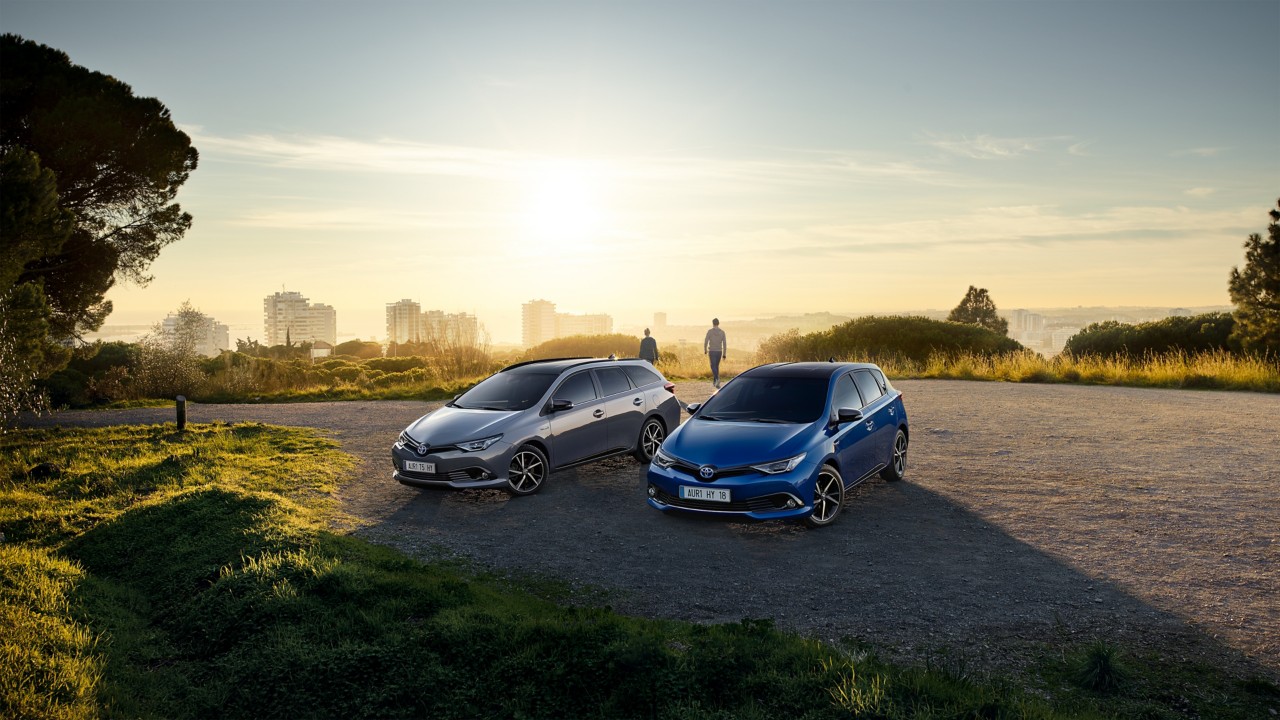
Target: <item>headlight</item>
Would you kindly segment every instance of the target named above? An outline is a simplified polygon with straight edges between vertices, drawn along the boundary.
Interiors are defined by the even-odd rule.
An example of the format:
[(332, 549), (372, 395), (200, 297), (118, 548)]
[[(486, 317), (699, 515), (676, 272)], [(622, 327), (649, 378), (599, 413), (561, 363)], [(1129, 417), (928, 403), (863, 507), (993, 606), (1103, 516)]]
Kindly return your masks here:
[(671, 467), (676, 462), (675, 459), (663, 453), (660, 448), (655, 454), (652, 460), (652, 463), (657, 466), (664, 469)]
[(487, 449), (496, 442), (501, 439), (502, 435), (496, 435), (483, 439), (459, 443), (458, 442), (457, 447), (464, 452), (475, 452)]
[(799, 465), (805, 458), (804, 453), (791, 458), (752, 466), (753, 469), (766, 474), (777, 474), (789, 472)]

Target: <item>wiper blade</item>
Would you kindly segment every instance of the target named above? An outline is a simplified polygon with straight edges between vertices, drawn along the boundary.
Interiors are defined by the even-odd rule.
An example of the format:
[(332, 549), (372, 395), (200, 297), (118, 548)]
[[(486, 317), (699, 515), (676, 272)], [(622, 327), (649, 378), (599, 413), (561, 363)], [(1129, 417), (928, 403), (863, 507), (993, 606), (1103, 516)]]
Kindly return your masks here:
[(696, 416), (699, 419), (713, 421), (718, 421), (722, 419), (716, 416), (701, 414)]
[(773, 418), (747, 418), (746, 420), (750, 422), (768, 423), (777, 424), (792, 424), (790, 421)]
[(471, 409), (476, 409), (492, 411), (505, 411), (508, 409), (503, 407), (483, 406), (479, 406)]

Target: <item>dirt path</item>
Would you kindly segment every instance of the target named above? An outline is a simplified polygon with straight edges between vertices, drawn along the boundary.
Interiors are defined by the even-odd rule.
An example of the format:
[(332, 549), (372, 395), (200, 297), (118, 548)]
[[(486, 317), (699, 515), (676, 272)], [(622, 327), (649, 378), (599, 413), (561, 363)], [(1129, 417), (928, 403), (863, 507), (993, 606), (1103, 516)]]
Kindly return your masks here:
[[(362, 462), (340, 500), (359, 523), (357, 534), (426, 558), (463, 556), (498, 571), (547, 574), (581, 588), (604, 588), (614, 608), (633, 614), (710, 622), (772, 617), (779, 626), (826, 639), (856, 638), (895, 658), (917, 661), (944, 652), (978, 667), (1013, 669), (1033, 659), (1044, 643), (1105, 638), (1280, 679), (1280, 397), (1259, 394), (943, 381), (900, 381), (913, 430), (906, 482), (864, 484), (835, 526), (810, 532), (793, 525), (741, 523), (662, 515), (644, 504), (644, 470), (632, 460), (614, 460), (555, 474), (540, 494), (515, 500), (497, 491), (459, 493), (411, 489), (391, 481), (388, 449), (401, 428), (437, 403), (389, 402), (276, 405), (194, 405), (188, 413), (191, 422), (251, 420), (325, 428)], [(41, 423), (86, 424), (172, 421), (171, 409), (64, 413)], [(678, 392), (685, 401), (704, 399), (711, 389), (707, 383), (683, 383)]]

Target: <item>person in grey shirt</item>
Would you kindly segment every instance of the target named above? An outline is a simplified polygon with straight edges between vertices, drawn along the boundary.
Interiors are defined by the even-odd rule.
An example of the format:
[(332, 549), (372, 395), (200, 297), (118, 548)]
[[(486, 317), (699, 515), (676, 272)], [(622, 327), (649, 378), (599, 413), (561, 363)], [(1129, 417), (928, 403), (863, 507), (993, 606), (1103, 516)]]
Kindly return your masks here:
[(704, 353), (709, 356), (711, 370), (713, 377), (713, 385), (717, 390), (720, 386), (719, 375), (719, 366), (722, 359), (727, 359), (727, 340), (724, 331), (719, 328), (719, 318), (713, 318), (712, 323), (713, 327), (707, 331), (704, 341)]
[(638, 357), (655, 365), (659, 355), (656, 340), (650, 336), (650, 330), (645, 327), (644, 332), (645, 337), (641, 340)]

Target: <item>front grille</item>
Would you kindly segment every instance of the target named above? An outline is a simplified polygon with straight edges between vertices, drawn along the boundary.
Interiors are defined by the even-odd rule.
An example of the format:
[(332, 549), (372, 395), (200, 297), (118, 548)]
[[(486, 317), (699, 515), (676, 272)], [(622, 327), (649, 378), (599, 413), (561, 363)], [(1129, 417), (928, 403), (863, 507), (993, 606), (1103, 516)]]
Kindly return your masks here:
[(410, 451), (418, 455), (423, 456), (430, 454), (435, 454), (451, 450), (456, 450), (457, 446), (451, 445), (428, 446), (428, 453), (419, 453), (421, 445), (406, 433), (402, 433), (399, 438), (400, 442)]
[(483, 470), (476, 468), (459, 469), (443, 473), (435, 473), (413, 472), (400, 469), (400, 475), (408, 479), (429, 482), (467, 482), (481, 479)]
[(709, 482), (716, 479), (743, 475), (753, 471), (751, 468), (746, 466), (731, 468), (717, 468), (715, 473), (711, 479), (704, 479), (698, 474), (699, 466), (678, 459), (669, 467), (700, 482)]
[(768, 512), (785, 509), (789, 496), (785, 494), (777, 494), (753, 498), (745, 501), (734, 501), (729, 503), (701, 500), (683, 499), (658, 489), (654, 499), (664, 504), (678, 508), (697, 510), (746, 513), (751, 512)]

